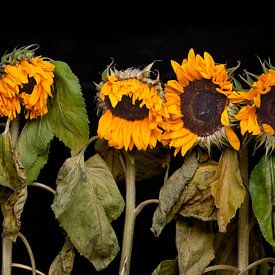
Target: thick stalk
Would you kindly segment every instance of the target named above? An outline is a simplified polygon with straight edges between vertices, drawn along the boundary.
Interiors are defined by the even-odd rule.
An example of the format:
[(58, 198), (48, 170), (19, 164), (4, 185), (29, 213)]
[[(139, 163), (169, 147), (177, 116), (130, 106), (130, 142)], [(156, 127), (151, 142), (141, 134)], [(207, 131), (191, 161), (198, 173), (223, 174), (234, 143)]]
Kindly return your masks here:
[[(3, 232), (2, 235), (2, 269), (1, 274), (4, 275), (11, 275), (12, 263), (12, 249), (13, 243), (12, 239)], [(5, 132), (6, 131), (10, 130), (11, 139), (11, 143), (12, 147), (14, 147), (16, 143), (19, 133), (19, 118), (15, 118), (11, 124), (11, 126), (9, 130), (10, 122), (8, 119), (7, 123)]]
[(134, 157), (129, 154), (126, 154), (126, 202), (125, 217), (123, 237), (122, 245), (122, 249), (119, 274), (122, 275), (128, 275), (130, 272), (130, 266), (132, 250), (134, 233), (135, 221), (135, 213), (134, 215), (136, 200), (135, 180), (135, 176)]
[[(246, 145), (243, 149), (240, 149), (239, 154), (239, 158), (240, 170), (243, 182), (244, 185), (247, 190), (246, 196), (244, 201), (239, 210), (238, 236), (238, 267), (240, 271), (242, 271), (246, 269), (249, 263), (249, 207), (248, 184), (248, 153)], [(241, 274), (246, 275), (249, 273), (247, 272)]]
[(5, 275), (11, 275), (12, 263), (12, 240), (7, 236), (2, 236), (2, 273), (0, 274)]

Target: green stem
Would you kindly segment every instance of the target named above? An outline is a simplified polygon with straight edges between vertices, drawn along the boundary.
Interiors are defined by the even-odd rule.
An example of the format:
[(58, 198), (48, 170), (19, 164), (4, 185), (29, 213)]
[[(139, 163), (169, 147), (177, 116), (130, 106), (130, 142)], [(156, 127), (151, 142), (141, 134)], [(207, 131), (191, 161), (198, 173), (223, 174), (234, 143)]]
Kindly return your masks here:
[[(245, 199), (239, 210), (238, 236), (238, 267), (240, 271), (241, 272), (246, 269), (249, 263), (249, 200), (248, 191), (247, 192), (245, 198)], [(240, 170), (244, 186), (248, 190), (248, 153), (246, 145), (244, 148), (239, 150), (239, 156)], [(241, 274), (246, 275), (249, 273), (247, 272)]]
[[(12, 263), (12, 249), (13, 243), (12, 239), (3, 232), (2, 235), (2, 269), (1, 274), (4, 275), (11, 275)], [(19, 135), (19, 119), (17, 116), (10, 125), (10, 121), (9, 120), (7, 121), (6, 130), (10, 131), (11, 139), (11, 144), (12, 148), (14, 148)], [(9, 125), (10, 127), (10, 129), (9, 130)]]
[(132, 250), (134, 233), (135, 221), (135, 215), (134, 215), (136, 200), (135, 178), (135, 174), (134, 157), (127, 153), (126, 154), (126, 202), (125, 219), (123, 237), (122, 246), (122, 250), (120, 264), (119, 275), (128, 275), (130, 272), (130, 266)]

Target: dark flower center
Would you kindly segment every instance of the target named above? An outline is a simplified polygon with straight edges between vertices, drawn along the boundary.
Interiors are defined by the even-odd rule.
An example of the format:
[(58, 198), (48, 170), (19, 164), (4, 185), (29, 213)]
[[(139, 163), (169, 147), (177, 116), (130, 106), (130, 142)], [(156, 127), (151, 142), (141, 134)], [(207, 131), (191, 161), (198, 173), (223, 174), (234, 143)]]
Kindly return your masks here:
[(134, 105), (133, 103), (132, 105), (132, 98), (126, 95), (122, 96), (122, 100), (117, 104), (115, 108), (113, 107), (112, 106), (110, 101), (108, 97), (105, 98), (105, 103), (106, 101), (107, 108), (111, 110), (112, 114), (119, 117), (129, 121), (142, 120), (147, 117), (148, 117), (149, 113), (149, 111), (144, 104), (141, 108), (140, 106), (141, 100), (136, 100)]
[(261, 106), (258, 112), (258, 119), (260, 124), (265, 123), (270, 125), (274, 130), (275, 128), (275, 87), (272, 87), (268, 94), (261, 95)]
[(23, 93), (24, 92), (28, 94), (31, 94), (35, 85), (36, 85), (36, 79), (35, 81), (34, 77), (30, 77), (29, 79), (28, 77), (28, 83), (24, 84), (23, 85), (23, 86), (19, 88), (19, 93)]
[(181, 101), (181, 112), (183, 116), (182, 119), (186, 128), (190, 130), (194, 133), (200, 136), (207, 136), (212, 134), (223, 127), (221, 123), (221, 115), (225, 108), (227, 103), (227, 99), (225, 95), (217, 92), (216, 89), (219, 85), (215, 85), (211, 80), (204, 79), (196, 80), (192, 82), (186, 87), (184, 89), (184, 93), (180, 95)]

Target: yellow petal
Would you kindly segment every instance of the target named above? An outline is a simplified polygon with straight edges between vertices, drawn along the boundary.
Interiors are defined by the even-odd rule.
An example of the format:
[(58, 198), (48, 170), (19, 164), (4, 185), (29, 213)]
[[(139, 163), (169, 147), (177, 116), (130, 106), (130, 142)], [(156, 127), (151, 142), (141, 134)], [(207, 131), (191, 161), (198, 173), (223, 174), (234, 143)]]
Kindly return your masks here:
[(257, 119), (255, 114), (251, 113), (248, 118), (248, 131), (254, 135), (257, 135), (261, 133), (260, 128), (258, 124)]
[(263, 129), (266, 134), (270, 135), (274, 135), (274, 129), (268, 124), (262, 124)]
[(98, 130), (97, 130), (99, 138), (104, 138), (104, 137), (106, 133), (109, 129), (109, 128), (112, 123), (112, 114), (110, 110), (106, 110), (106, 111), (101, 117), (98, 123)]
[(171, 64), (173, 69), (176, 74), (178, 81), (185, 87), (187, 86), (189, 82), (185, 75), (184, 74), (184, 73), (180, 65), (175, 61), (171, 60)]
[(244, 135), (248, 130), (248, 120), (244, 120), (240, 121), (241, 134)]
[(229, 126), (229, 120), (227, 108), (226, 107), (222, 113), (221, 118), (221, 123), (225, 126)]
[(195, 143), (197, 142), (198, 138), (198, 136), (193, 134), (191, 139), (181, 148), (181, 155), (184, 156), (188, 150), (192, 148)]
[(236, 134), (233, 130), (232, 128), (225, 126), (225, 133), (229, 142), (231, 145), (235, 150), (239, 150), (240, 146), (240, 142), (239, 139)]

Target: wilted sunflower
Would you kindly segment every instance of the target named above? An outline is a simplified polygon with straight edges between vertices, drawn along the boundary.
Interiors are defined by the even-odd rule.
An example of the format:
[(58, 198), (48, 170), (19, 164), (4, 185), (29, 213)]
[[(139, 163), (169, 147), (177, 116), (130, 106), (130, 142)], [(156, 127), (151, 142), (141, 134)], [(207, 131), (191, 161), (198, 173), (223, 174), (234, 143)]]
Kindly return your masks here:
[(162, 132), (158, 125), (163, 121), (163, 116), (168, 115), (163, 102), (163, 92), (158, 75), (155, 80), (150, 78), (152, 63), (142, 70), (129, 68), (124, 71), (119, 71), (114, 68), (107, 67), (107, 74), (104, 78), (102, 83), (98, 86), (97, 98), (99, 103), (99, 108), (104, 111), (99, 121), (97, 133), (99, 137), (108, 140), (108, 145), (118, 149), (132, 150), (134, 146), (139, 150), (145, 150), (148, 148), (154, 148), (161, 137)]
[(254, 76), (256, 79), (256, 81), (250, 83), (252, 87), (246, 92), (238, 92), (238, 100), (234, 99), (242, 106), (235, 118), (240, 121), (240, 127), (242, 135), (245, 135), (245, 133), (249, 133), (253, 136), (257, 136), (256, 140), (258, 146), (265, 144), (267, 153), (275, 149), (275, 79), (275, 68), (270, 64), (264, 62), (262, 64), (264, 71), (260, 76), (252, 75), (251, 73), (247, 73), (251, 82), (252, 80), (250, 76)]
[(195, 55), (194, 50), (191, 48), (188, 54), (188, 58), (183, 60), (181, 65), (172, 60), (171, 63), (173, 69), (177, 76), (177, 80), (169, 80), (165, 86), (165, 96), (166, 104), (170, 117), (164, 125), (165, 131), (162, 138), (163, 143), (175, 148), (174, 154), (176, 155), (180, 150), (183, 157), (189, 149), (198, 144), (210, 151), (211, 145), (214, 144), (220, 147), (224, 144), (230, 145), (238, 151), (240, 144), (238, 137), (230, 126), (230, 100), (228, 97), (233, 91), (233, 86), (230, 80), (228, 72), (224, 64), (216, 64), (210, 54), (205, 51), (204, 58), (199, 55)]
[(51, 62), (47, 61), (40, 57), (35, 57), (34, 52), (33, 45), (30, 46), (16, 49), (11, 53), (4, 55), (1, 60), (0, 69), (1, 76), (0, 79), (0, 116), (6, 116), (11, 120), (15, 118), (20, 112), (20, 102), (22, 103), (25, 109), (26, 113), (25, 117), (31, 119), (42, 116), (48, 112), (47, 103), (48, 96), (52, 96), (51, 87), (53, 83), (54, 73), (54, 66)]

